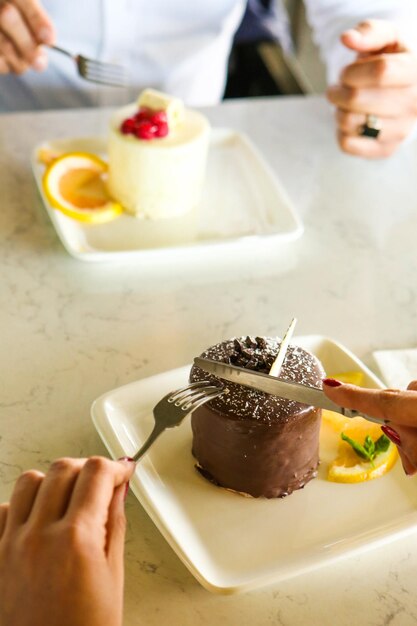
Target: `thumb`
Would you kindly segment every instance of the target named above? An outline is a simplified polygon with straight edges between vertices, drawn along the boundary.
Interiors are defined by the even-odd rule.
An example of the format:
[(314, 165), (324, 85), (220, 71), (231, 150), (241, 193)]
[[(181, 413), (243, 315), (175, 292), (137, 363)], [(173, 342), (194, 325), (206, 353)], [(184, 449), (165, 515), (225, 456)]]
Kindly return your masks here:
[(397, 31), (393, 23), (385, 20), (367, 20), (358, 24), (355, 28), (345, 31), (341, 36), (342, 43), (347, 47), (360, 53), (373, 52), (377, 52), (387, 47), (396, 47), (399, 43)]

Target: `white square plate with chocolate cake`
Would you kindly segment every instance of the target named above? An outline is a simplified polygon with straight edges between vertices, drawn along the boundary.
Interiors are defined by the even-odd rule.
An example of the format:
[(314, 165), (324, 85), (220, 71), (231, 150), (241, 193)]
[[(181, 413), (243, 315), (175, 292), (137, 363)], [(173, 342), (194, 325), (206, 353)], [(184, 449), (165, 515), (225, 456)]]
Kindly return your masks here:
[[(317, 478), (287, 497), (270, 499), (245, 497), (212, 484), (197, 472), (191, 450), (192, 438), (189, 416), (178, 428), (166, 431), (139, 463), (130, 484), (133, 492), (176, 553), (202, 585), (213, 592), (226, 593), (245, 591), (285, 579), (385, 543), (417, 529), (417, 493), (414, 482), (406, 478), (399, 462), (388, 474), (378, 479), (358, 484), (340, 484), (327, 481), (325, 463), (321, 464)], [(98, 432), (113, 458), (132, 456), (146, 439), (153, 425), (152, 408), (163, 395), (187, 383), (191, 366), (187, 366), (132, 383), (103, 395), (92, 406), (92, 417)], [(311, 352), (320, 360), (327, 374), (356, 370), (363, 373), (365, 386), (378, 387), (383, 385), (364, 364), (340, 344), (321, 336), (294, 338), (294, 343)]]

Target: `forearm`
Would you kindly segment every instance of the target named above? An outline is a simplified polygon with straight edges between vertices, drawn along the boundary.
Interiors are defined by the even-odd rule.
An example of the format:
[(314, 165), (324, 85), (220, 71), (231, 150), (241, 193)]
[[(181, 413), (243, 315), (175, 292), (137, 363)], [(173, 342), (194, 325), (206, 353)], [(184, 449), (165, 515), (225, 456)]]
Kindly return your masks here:
[(343, 46), (340, 41), (340, 35), (343, 31), (352, 28), (362, 21), (371, 18), (376, 18), (389, 20), (395, 23), (402, 39), (409, 48), (417, 52), (417, 2), (410, 0), (352, 0), (348, 2), (341, 0), (305, 0), (306, 8), (309, 22), (313, 30), (314, 39), (320, 49), (321, 55), (326, 64), (329, 85), (337, 83), (341, 69), (355, 59), (356, 53)]

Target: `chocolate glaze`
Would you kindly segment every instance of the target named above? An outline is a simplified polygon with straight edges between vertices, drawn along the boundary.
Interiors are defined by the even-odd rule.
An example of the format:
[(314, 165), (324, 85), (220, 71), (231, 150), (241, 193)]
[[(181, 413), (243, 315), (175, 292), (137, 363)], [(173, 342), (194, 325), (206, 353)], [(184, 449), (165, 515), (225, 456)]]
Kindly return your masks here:
[[(192, 450), (202, 474), (216, 484), (255, 497), (283, 497), (302, 487), (317, 475), (319, 436), (321, 410), (224, 381), (206, 373), (194, 366), (190, 374), (190, 380), (211, 380), (224, 385), (226, 393), (196, 410), (192, 415), (193, 445)], [(203, 352), (202, 356), (264, 372), (268, 372), (276, 356), (280, 343), (279, 339), (242, 337), (220, 343)], [(324, 373), (320, 364), (314, 356), (301, 348), (290, 345), (280, 374), (280, 378), (320, 387)]]

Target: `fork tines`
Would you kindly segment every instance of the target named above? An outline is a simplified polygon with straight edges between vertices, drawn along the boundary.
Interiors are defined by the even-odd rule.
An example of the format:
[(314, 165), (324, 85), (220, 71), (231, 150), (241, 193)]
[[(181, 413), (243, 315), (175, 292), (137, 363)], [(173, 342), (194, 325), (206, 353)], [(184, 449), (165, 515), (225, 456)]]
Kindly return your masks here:
[(189, 384), (186, 388), (179, 389), (172, 393), (168, 400), (169, 403), (174, 403), (175, 406), (181, 407), (182, 410), (186, 411), (190, 410), (191, 407), (196, 408), (202, 404), (218, 396), (224, 392), (222, 388), (214, 385), (208, 381), (202, 381)]
[(127, 73), (124, 67), (114, 64), (101, 62), (79, 55), (77, 61), (80, 73), (84, 78), (90, 81), (111, 86), (121, 87), (127, 85)]

